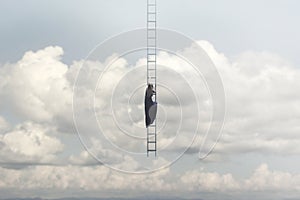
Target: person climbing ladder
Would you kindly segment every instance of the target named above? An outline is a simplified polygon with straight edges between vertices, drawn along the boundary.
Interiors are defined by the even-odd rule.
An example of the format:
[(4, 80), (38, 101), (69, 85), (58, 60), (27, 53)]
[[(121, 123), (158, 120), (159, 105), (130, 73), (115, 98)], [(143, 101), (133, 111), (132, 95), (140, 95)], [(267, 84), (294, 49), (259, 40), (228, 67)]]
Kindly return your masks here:
[(153, 123), (156, 117), (157, 107), (157, 102), (153, 101), (152, 97), (156, 94), (155, 90), (153, 89), (153, 85), (149, 83), (145, 93), (145, 102), (144, 100), (145, 106), (145, 124), (147, 129), (149, 125)]

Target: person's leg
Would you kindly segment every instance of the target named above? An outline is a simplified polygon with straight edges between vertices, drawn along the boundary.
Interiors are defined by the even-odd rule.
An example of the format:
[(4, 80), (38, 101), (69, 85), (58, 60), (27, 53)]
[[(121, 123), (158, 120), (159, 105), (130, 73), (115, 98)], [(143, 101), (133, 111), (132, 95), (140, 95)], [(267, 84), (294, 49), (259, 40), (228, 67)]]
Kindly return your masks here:
[(157, 103), (156, 102), (152, 102), (152, 105), (149, 110), (150, 123), (151, 125), (154, 121), (156, 117), (157, 109)]

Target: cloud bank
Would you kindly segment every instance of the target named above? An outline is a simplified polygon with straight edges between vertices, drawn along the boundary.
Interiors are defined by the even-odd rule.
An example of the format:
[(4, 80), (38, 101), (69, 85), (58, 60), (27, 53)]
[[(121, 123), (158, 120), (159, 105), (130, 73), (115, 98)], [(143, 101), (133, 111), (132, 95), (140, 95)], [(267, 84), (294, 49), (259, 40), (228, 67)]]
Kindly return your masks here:
[[(153, 184), (153, 191), (163, 191), (168, 192), (176, 190), (183, 192), (187, 190), (194, 192), (234, 192), (253, 191), (269, 193), (273, 191), (293, 192), (298, 195), (300, 184), (300, 175), (282, 171), (270, 170), (267, 164), (259, 165), (249, 177), (242, 179), (236, 178), (234, 173), (225, 174), (208, 170), (190, 169), (178, 174), (171, 166), (154, 174), (138, 175), (131, 175), (119, 173), (104, 166), (93, 158), (85, 151), (80, 152), (73, 150), (72, 144), (64, 142), (64, 135), (76, 136), (72, 118), (72, 89), (78, 70), (84, 61), (75, 61), (69, 67), (61, 61), (63, 48), (50, 46), (36, 52), (29, 51), (16, 63), (4, 64), (0, 69), (0, 144), (0, 190), (6, 191), (10, 189), (19, 191), (45, 189), (55, 190), (109, 191), (114, 189), (139, 192), (148, 190), (148, 185)], [(220, 162), (219, 157), (241, 156), (250, 152), (263, 155), (294, 155), (300, 152), (299, 144), (300, 118), (299, 90), (300, 70), (281, 57), (267, 52), (246, 52), (229, 59), (224, 54), (217, 52), (209, 42), (200, 40), (198, 44), (205, 50), (216, 66), (222, 78), (226, 93), (226, 106), (227, 114), (223, 134), (208, 161)], [(164, 107), (161, 111), (161, 119), (167, 124), (159, 141), (159, 147), (169, 146), (169, 153), (181, 151), (189, 143), (194, 132), (190, 129), (189, 122), (193, 123), (194, 102), (190, 92), (181, 89), (183, 82), (174, 82), (171, 77), (165, 80), (178, 89), (175, 93), (180, 97), (181, 105), (185, 113), (184, 123), (176, 143), (170, 146), (175, 137), (171, 132), (178, 128), (177, 116), (169, 113), (178, 113), (179, 105), (168, 90), (161, 90), (161, 103)], [(142, 103), (143, 87), (138, 94), (132, 97), (129, 112), (124, 101), (130, 97), (126, 95), (114, 104), (121, 111), (116, 113), (117, 120), (127, 122), (120, 127), (135, 133), (142, 129), (143, 124)], [(101, 157), (113, 158), (104, 161), (116, 166), (122, 165), (125, 169), (137, 170), (141, 168), (139, 162), (130, 156), (116, 154), (95, 140), (92, 151)], [(97, 80), (94, 72), (107, 63), (87, 61), (88, 65), (85, 72), (90, 82), (79, 82), (81, 96), (77, 98), (82, 106), (91, 104), (85, 95), (95, 92), (89, 85)], [(113, 70), (106, 75), (104, 92), (110, 93), (115, 80), (121, 79), (122, 75), (128, 68), (140, 65), (142, 59), (132, 65), (124, 57), (112, 66)], [(132, 144), (125, 135), (116, 135), (117, 130), (115, 124), (108, 123), (103, 127), (108, 137), (117, 144), (129, 150), (137, 149), (143, 151), (144, 143)], [(204, 91), (201, 99), (203, 107), (199, 110), (204, 130), (207, 129), (212, 110), (210, 98)], [(162, 52), (158, 57), (162, 66), (172, 65), (183, 73), (185, 64), (171, 55)], [(109, 100), (105, 94), (98, 94), (96, 89), (96, 113), (105, 113)], [(86, 110), (83, 106), (80, 113), (82, 123), (78, 125), (88, 133), (96, 133), (99, 127), (89, 126)], [(188, 153), (196, 155), (202, 138), (200, 135)], [(129, 85), (123, 84), (122, 89), (131, 88), (129, 81)], [(143, 77), (135, 76), (133, 80), (143, 79)], [(162, 163), (169, 162), (161, 158)], [(103, 121), (106, 116), (99, 116)], [(70, 152), (67, 156), (63, 152)], [(152, 161), (151, 165), (158, 164)], [(129, 80), (123, 80), (125, 84)], [(61, 162), (64, 157), (68, 158)]]

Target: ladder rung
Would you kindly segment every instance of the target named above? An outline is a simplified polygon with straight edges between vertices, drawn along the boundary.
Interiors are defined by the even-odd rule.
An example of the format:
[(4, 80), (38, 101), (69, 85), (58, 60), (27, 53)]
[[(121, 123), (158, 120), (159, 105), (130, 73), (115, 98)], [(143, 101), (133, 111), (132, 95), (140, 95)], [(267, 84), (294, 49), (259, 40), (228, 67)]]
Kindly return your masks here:
[[(155, 128), (155, 125), (151, 126), (149, 126), (148, 127), (149, 130), (150, 128), (151, 127), (152, 129)], [(148, 133), (154, 133), (154, 134), (156, 133), (152, 131), (148, 131)], [(154, 93), (153, 95), (155, 95)]]
[(156, 23), (156, 20), (149, 20), (146, 22)]
[(149, 143), (156, 143), (156, 141), (146, 141)]
[(149, 60), (146, 62), (157, 62), (155, 61)]
[(148, 149), (147, 151), (155, 152), (157, 150), (155, 149)]
[[(152, 131), (148, 131), (149, 134), (153, 134), (151, 133), (155, 134), (156, 133)], [(149, 130), (150, 128), (151, 127), (152, 129), (156, 127), (154, 126), (149, 126), (148, 127)], [(154, 95), (154, 94), (153, 93), (153, 95)]]
[(148, 6), (156, 6), (156, 4), (148, 4)]
[(156, 37), (147, 37), (147, 39), (156, 39)]
[(150, 14), (156, 14), (156, 12), (148, 12), (148, 16)]

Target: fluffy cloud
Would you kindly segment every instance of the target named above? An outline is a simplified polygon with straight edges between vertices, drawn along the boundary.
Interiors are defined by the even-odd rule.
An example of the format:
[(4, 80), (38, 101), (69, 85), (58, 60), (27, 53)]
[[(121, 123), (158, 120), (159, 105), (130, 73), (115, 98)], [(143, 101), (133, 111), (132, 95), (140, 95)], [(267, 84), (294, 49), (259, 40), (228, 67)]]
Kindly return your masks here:
[(226, 191), (255, 192), (253, 191), (260, 192), (268, 191), (279, 192), (287, 192), (296, 191), (300, 192), (300, 174), (295, 174), (288, 172), (282, 171), (270, 170), (267, 164), (263, 163), (255, 169), (251, 175), (247, 178), (241, 180), (234, 178), (231, 173), (225, 174), (221, 174), (214, 172), (207, 172), (196, 170), (186, 172), (180, 177), (182, 182), (192, 191)]
[(103, 166), (86, 167), (82, 167), (67, 165), (69, 166), (43, 166), (29, 167), (23, 170), (19, 170), (0, 168), (0, 190), (6, 188), (13, 188), (17, 190), (26, 190), (31, 189), (35, 190), (39, 189), (68, 190), (80, 189), (82, 192), (87, 191), (96, 191), (101, 192), (117, 189), (121, 191), (131, 190), (132, 192), (145, 190), (146, 191), (161, 191), (165, 190), (167, 191), (171, 189), (171, 184), (165, 181), (163, 178), (170, 175), (169, 169), (165, 169), (158, 172), (150, 174), (138, 175), (119, 173)]
[(61, 47), (50, 47), (34, 52), (29, 51), (24, 54), (23, 58), (16, 63), (12, 64), (8, 64), (0, 68), (0, 78), (1, 82), (0, 86), (1, 108), (2, 112), (5, 108), (6, 112), (14, 113), (14, 117), (20, 120), (30, 120), (38, 122), (45, 122), (58, 121), (56, 119), (68, 121), (71, 115), (71, 99), (72, 95), (69, 83), (65, 77), (69, 67), (60, 61), (63, 51)]
[[(168, 86), (159, 88), (159, 112), (158, 119), (160, 131), (158, 146), (160, 150), (159, 159), (152, 162), (144, 162), (128, 152), (145, 153), (145, 133), (143, 117), (144, 69), (140, 67), (146, 59), (141, 59), (132, 65), (124, 58), (117, 60), (106, 73), (103, 82), (98, 82), (99, 69), (111, 62), (117, 55), (113, 56), (102, 63), (95, 61), (78, 61), (67, 67), (61, 60), (63, 52), (60, 47), (48, 47), (36, 52), (27, 52), (19, 62), (6, 65), (0, 68), (0, 85), (1, 113), (13, 113), (19, 125), (13, 124), (14, 119), (10, 121), (4, 117), (0, 117), (0, 159), (2, 163), (23, 163), (40, 164), (19, 170), (0, 168), (0, 187), (28, 189), (41, 188), (58, 188), (92, 190), (131, 189), (147, 190), (149, 185), (153, 184), (153, 190), (157, 191), (163, 188), (169, 191), (187, 186), (191, 191), (259, 191), (270, 190), (299, 191), (299, 175), (287, 172), (273, 171), (264, 164), (258, 167), (250, 177), (244, 180), (235, 179), (233, 174), (223, 174), (192, 170), (179, 175), (167, 168), (152, 175), (129, 175), (117, 173), (102, 165), (88, 166), (99, 164), (86, 151), (69, 153), (69, 166), (40, 166), (55, 162), (60, 152), (65, 149), (72, 150), (72, 144), (63, 144), (56, 132), (73, 132), (72, 113), (72, 88), (81, 65), (86, 64), (82, 75), (83, 79), (78, 78), (78, 90), (75, 96), (78, 120), (77, 127), (81, 135), (90, 139), (88, 144), (92, 153), (114, 167), (131, 171), (160, 166), (169, 162), (174, 158), (167, 156), (183, 151), (193, 139), (195, 120), (200, 112), (201, 127), (199, 132), (204, 133), (209, 127), (213, 104), (203, 81), (199, 84), (200, 110), (195, 109), (196, 102), (186, 80), (190, 72), (186, 63), (174, 56), (166, 53), (159, 53), (161, 83)], [(227, 116), (223, 134), (210, 159), (227, 154), (241, 154), (247, 152), (278, 154), (299, 154), (300, 109), (299, 105), (299, 70), (278, 56), (267, 52), (246, 52), (231, 59), (216, 51), (212, 45), (205, 41), (198, 41), (199, 45), (206, 51), (220, 72), (226, 92), (226, 102)], [(196, 153), (203, 139), (202, 134), (192, 147), (190, 153)], [(109, 147), (110, 141), (129, 152), (117, 151)], [(100, 131), (96, 120), (93, 115), (102, 122)], [(208, 137), (208, 142), (214, 143), (214, 138)], [(184, 113), (180, 124), (180, 112)], [(193, 75), (189, 82), (196, 81)], [(172, 66), (172, 70), (162, 66)], [(190, 48), (185, 54), (192, 53)], [(181, 181), (175, 184), (175, 179)], [(139, 155), (145, 157), (144, 153)]]
[(57, 159), (56, 155), (62, 151), (64, 147), (60, 140), (52, 136), (48, 135), (51, 130), (47, 127), (29, 122), (28, 122), (18, 125), (12, 130), (0, 135), (0, 162), (5, 165), (6, 164), (10, 164), (13, 168), (13, 165), (22, 164), (26, 165), (43, 164), (51, 164)]
[(23, 191), (30, 190), (32, 191), (45, 189), (53, 191), (59, 191), (64, 190), (65, 192), (77, 190), (79, 194), (86, 192), (91, 192), (105, 193), (105, 191), (117, 190), (126, 192), (130, 191), (131, 194), (137, 194), (142, 191), (146, 193), (157, 192), (166, 193), (174, 191), (180, 192), (187, 191), (195, 193), (204, 192), (225, 192), (230, 193), (230, 192), (238, 194), (242, 192), (259, 192), (270, 191), (269, 196), (272, 196), (272, 191), (277, 192), (281, 192), (281, 196), (288, 196), (289, 192), (300, 192), (300, 175), (282, 171), (276, 171), (270, 170), (266, 164), (260, 164), (249, 177), (241, 180), (236, 179), (232, 174), (222, 174), (215, 172), (210, 172), (198, 170), (194, 170), (188, 171), (182, 174), (175, 174), (168, 168), (159, 171), (155, 173), (145, 174), (128, 174), (120, 173), (103, 166), (89, 166), (81, 167), (68, 165), (66, 166), (41, 166), (31, 167), (21, 170), (0, 168), (0, 190), (12, 188), (17, 191)]
[(287, 172), (278, 171), (274, 171), (270, 170), (267, 164), (261, 164), (254, 172), (251, 177), (245, 180), (245, 184), (244, 185), (245, 189), (257, 191), (300, 191), (300, 174), (294, 174)]
[[(102, 63), (91, 61), (82, 62), (80, 72), (76, 84), (74, 96), (74, 113), (77, 129), (88, 150), (101, 160), (107, 160), (104, 162), (113, 163), (117, 160), (112, 154), (107, 152), (114, 152), (124, 158), (126, 154), (131, 156), (145, 168), (151, 168), (148, 162), (143, 162), (145, 156), (145, 142), (146, 131), (144, 123), (144, 111), (143, 106), (145, 87), (145, 64), (146, 60), (142, 58), (130, 63), (124, 58), (116, 59), (118, 55), (114, 55)], [(198, 114), (197, 105), (197, 99), (193, 96), (193, 92), (186, 81), (189, 79), (172, 68), (177, 68), (188, 77), (191, 66), (182, 60), (166, 53), (162, 53), (159, 55), (161, 62), (157, 73), (160, 74), (160, 84), (157, 89), (159, 92), (158, 125), (159, 135), (158, 146), (161, 158), (163, 156), (162, 164), (175, 160), (179, 154), (183, 153), (183, 150), (189, 146), (196, 131)], [(71, 157), (72, 162), (83, 163), (85, 159), (88, 164), (92, 162), (85, 156), (87, 152), (82, 152), (79, 158), (75, 156)], [(198, 87), (203, 93), (201, 103), (202, 105), (208, 98), (208, 93), (205, 88), (205, 84), (192, 76), (196, 80), (201, 83)], [(100, 142), (97, 146), (102, 148), (94, 148), (95, 139)], [(204, 111), (203, 119), (209, 119)], [(211, 110), (207, 109), (207, 113), (210, 114)], [(174, 66), (171, 68), (165, 67), (170, 65)], [(209, 105), (202, 108), (212, 107)], [(174, 155), (168, 154), (172, 151)], [(105, 68), (107, 64), (109, 68)], [(69, 80), (75, 80), (71, 78)]]
[(217, 52), (212, 45), (205, 41), (200, 41), (199, 44), (204, 48), (215, 64), (221, 74), (226, 93), (226, 107), (227, 113), (226, 120), (222, 136), (214, 151), (221, 154), (228, 153), (241, 153), (250, 152), (278, 154), (298, 154), (300, 151), (299, 145), (297, 145), (300, 141), (299, 133), (300, 129), (300, 94), (297, 92), (300, 88), (300, 70), (289, 63), (277, 55), (266, 52), (254, 52), (250, 51), (241, 54), (232, 59), (228, 59), (222, 54)]
[(193, 191), (228, 191), (232, 190), (232, 191), (241, 189), (240, 188), (240, 186), (238, 182), (233, 178), (232, 174), (227, 174), (221, 175), (217, 173), (200, 172), (196, 170), (191, 171), (187, 172), (181, 177), (181, 181), (187, 186), (189, 190)]
[[(72, 155), (69, 157), (69, 161), (71, 164), (78, 165), (88, 165), (107, 164), (109, 165), (114, 164), (120, 164), (118, 163), (124, 162), (124, 158), (119, 154), (116, 152), (109, 149), (107, 149), (103, 148), (101, 142), (94, 138), (92, 148), (91, 146), (90, 152), (91, 152), (95, 153), (93, 158), (90, 153), (85, 150), (83, 151), (78, 155)], [(135, 161), (131, 160), (132, 162), (132, 166), (134, 166), (134, 162)], [(105, 159), (105, 158), (109, 158), (110, 159)]]
[[(75, 62), (69, 67), (60, 61), (64, 51), (59, 47), (48, 47), (36, 52), (27, 52), (20, 61), (14, 64), (7, 64), (0, 69), (0, 91), (2, 111), (15, 113), (15, 117), (25, 120), (50, 126), (62, 132), (74, 132), (72, 118), (72, 88), (81, 65), (85, 65), (77, 81), (77, 91), (75, 95), (77, 128), (83, 136), (91, 138), (90, 147), (94, 149), (93, 136), (99, 136), (99, 121), (106, 140), (111, 142), (127, 151), (133, 151), (144, 152), (144, 143), (139, 139), (145, 131), (143, 114), (144, 72), (143, 66), (145, 59), (138, 60), (133, 66), (124, 58), (112, 62), (118, 55), (113, 55), (102, 63), (95, 61), (81, 61)], [(300, 75), (300, 71), (278, 56), (268, 53), (247, 52), (230, 59), (215, 50), (211, 44), (204, 40), (197, 43), (205, 50), (220, 72), (226, 92), (226, 101), (227, 117), (222, 137), (214, 152), (219, 153), (237, 153), (254, 151), (259, 152), (292, 154), (300, 152), (297, 144), (300, 139), (297, 134), (300, 129), (299, 120), (300, 116), (299, 99), (299, 94), (295, 92), (300, 86), (298, 82)], [(160, 67), (158, 73), (161, 78), (159, 83), (168, 87), (158, 87), (159, 93), (159, 108), (158, 123), (160, 132), (158, 146), (161, 151), (169, 152), (182, 152), (191, 142), (195, 132), (196, 119), (200, 116), (200, 128), (197, 133), (205, 133), (209, 127), (211, 117), (213, 112), (211, 99), (203, 81), (197, 81), (191, 74), (190, 66), (180, 58), (161, 51), (158, 57)], [(69, 159), (74, 163), (94, 163), (83, 151), (79, 157), (74, 155)], [(198, 85), (200, 110), (195, 109), (197, 100), (193, 98), (193, 90), (189, 88), (187, 80)], [(111, 150), (107, 148), (106, 144), (98, 144), (104, 151), (94, 150), (96, 155), (108, 157)], [(202, 134), (194, 144), (190, 152), (195, 153), (199, 148), (204, 138)], [(104, 73), (102, 81), (98, 79), (102, 69), (110, 63), (110, 68)], [(1, 130), (7, 130), (9, 124), (3, 119), (0, 123)], [(183, 55), (193, 55), (193, 48), (181, 52)], [(214, 139), (209, 136), (207, 142), (215, 143)], [(95, 138), (100, 142), (104, 138)], [(109, 110), (112, 103), (113, 109)], [(139, 89), (132, 93), (140, 85)]]

